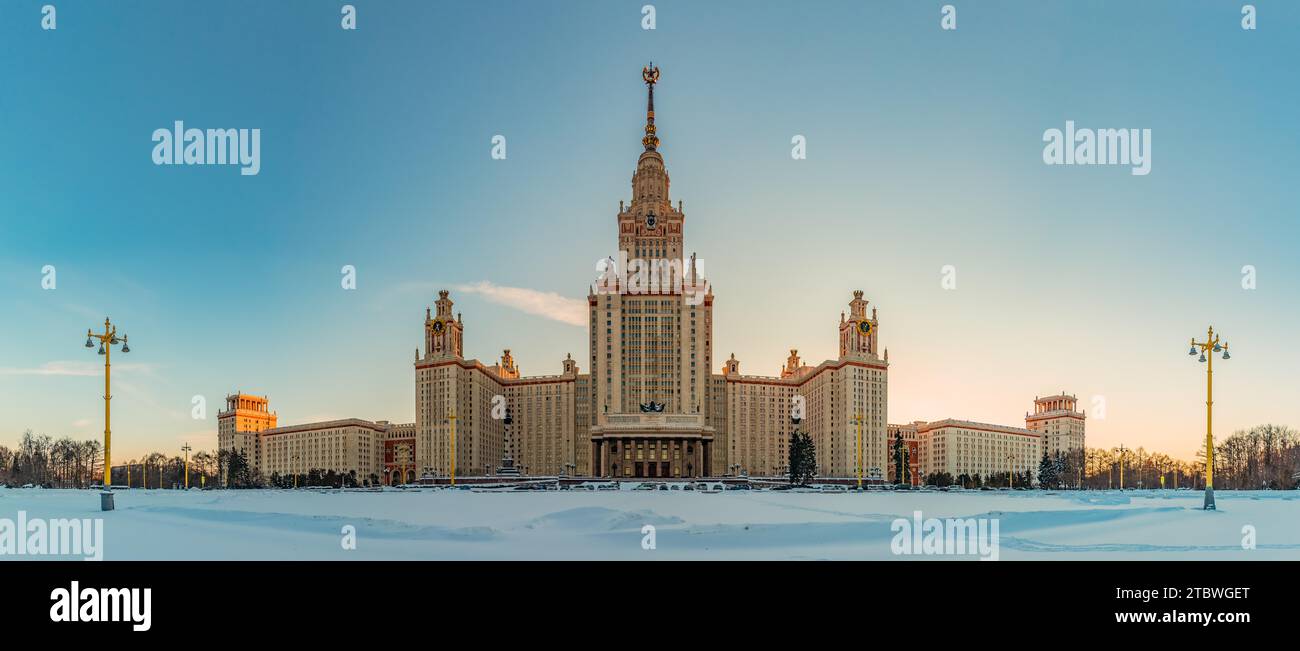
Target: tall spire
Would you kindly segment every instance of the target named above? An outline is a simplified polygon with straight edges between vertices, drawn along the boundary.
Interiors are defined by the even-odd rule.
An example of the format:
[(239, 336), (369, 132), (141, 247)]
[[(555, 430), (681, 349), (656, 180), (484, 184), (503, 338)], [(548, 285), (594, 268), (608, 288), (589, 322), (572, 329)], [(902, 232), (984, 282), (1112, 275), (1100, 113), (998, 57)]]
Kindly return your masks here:
[(660, 73), (659, 69), (651, 62), (649, 66), (645, 67), (642, 72), (643, 79), (648, 87), (647, 119), (645, 129), (645, 135), (642, 140), (646, 151), (655, 151), (659, 143), (654, 122), (654, 101), (653, 94), (654, 86), (659, 79)]

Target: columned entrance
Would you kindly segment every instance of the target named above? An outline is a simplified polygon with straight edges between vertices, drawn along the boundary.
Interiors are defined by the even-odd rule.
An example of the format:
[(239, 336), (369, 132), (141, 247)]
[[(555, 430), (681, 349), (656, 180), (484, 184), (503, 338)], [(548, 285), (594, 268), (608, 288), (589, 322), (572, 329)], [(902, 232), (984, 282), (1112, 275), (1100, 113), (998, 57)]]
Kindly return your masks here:
[(613, 414), (601, 419), (601, 423), (592, 429), (592, 442), (593, 476), (632, 479), (659, 479), (692, 478), (709, 475), (714, 430), (703, 425), (703, 417), (695, 415), (644, 413), (640, 414)]

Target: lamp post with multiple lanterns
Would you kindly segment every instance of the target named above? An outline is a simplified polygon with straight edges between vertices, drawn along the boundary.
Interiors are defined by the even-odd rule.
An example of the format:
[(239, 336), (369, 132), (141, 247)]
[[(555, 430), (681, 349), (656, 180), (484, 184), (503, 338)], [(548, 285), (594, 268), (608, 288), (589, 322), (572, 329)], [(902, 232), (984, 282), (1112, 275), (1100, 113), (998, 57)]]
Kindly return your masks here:
[(103, 334), (97, 334), (88, 329), (85, 348), (95, 348), (95, 340), (99, 341), (98, 354), (103, 355), (105, 359), (105, 388), (104, 392), (105, 408), (104, 452), (104, 470), (103, 491), (101, 495), (101, 509), (106, 511), (114, 508), (113, 497), (111, 491), (111, 448), (110, 405), (111, 401), (110, 380), (110, 366), (111, 350), (113, 345), (121, 345), (121, 352), (126, 353), (130, 352), (126, 334), (119, 338), (116, 329), (106, 316)]
[(1202, 363), (1207, 363), (1207, 387), (1206, 402), (1205, 483), (1204, 510), (1216, 510), (1213, 492), (1213, 458), (1214, 452), (1212, 432), (1212, 379), (1213, 353), (1222, 353), (1222, 359), (1227, 360), (1231, 358), (1228, 349), (1228, 344), (1220, 339), (1211, 326), (1207, 331), (1207, 339), (1203, 342), (1198, 342), (1192, 337), (1188, 356), (1195, 356), (1200, 353), (1198, 361)]

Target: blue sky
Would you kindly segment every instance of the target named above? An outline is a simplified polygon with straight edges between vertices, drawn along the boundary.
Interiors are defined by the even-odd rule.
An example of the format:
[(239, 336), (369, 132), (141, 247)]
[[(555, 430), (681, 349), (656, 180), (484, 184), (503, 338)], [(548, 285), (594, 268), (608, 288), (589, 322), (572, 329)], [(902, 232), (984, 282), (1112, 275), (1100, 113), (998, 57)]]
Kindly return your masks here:
[[(1292, 331), (1300, 316), (1297, 205), (1300, 4), (1258, 1), (1259, 29), (1244, 32), (1235, 2), (958, 2), (958, 30), (940, 30), (940, 2), (656, 2), (657, 29), (641, 30), (641, 2), (356, 2), (359, 30), (340, 30), (339, 2), (58, 2), (58, 30), (40, 30), (40, 2), (9, 1), (0, 10), (0, 307), (0, 443), (13, 443), (24, 429), (90, 438), (102, 433), (100, 358), (81, 347), (84, 330), (110, 316), (136, 342), (115, 373), (114, 456), (215, 444), (215, 413), (230, 390), (268, 394), (283, 424), (333, 417), (414, 420), (413, 353), (435, 290), (483, 283), (581, 300), (598, 259), (614, 251), (617, 202), (628, 198), (645, 113), (640, 68), (652, 59), (662, 70), (656, 117), (674, 198), (685, 201), (687, 248), (702, 257), (715, 289), (715, 356), (737, 355), (745, 372), (775, 375), (790, 347), (814, 363), (835, 356), (838, 315), (857, 288), (880, 310), (882, 343), (891, 349), (889, 421), (953, 417), (1017, 425), (1034, 396), (1066, 390), (1090, 406), (1102, 396), (1107, 414), (1089, 421), (1090, 446), (1142, 445), (1189, 458), (1203, 434), (1204, 372), (1185, 355), (1186, 341), (1213, 323), (1231, 341), (1235, 359), (1216, 369), (1216, 430), (1223, 432), (1265, 422), (1300, 425), (1294, 370), (1300, 362)], [(585, 330), (463, 290), (453, 295), (466, 321), (467, 354), (490, 362), (508, 346), (527, 374), (557, 373), (566, 352), (585, 359)], [(261, 173), (242, 177), (234, 167), (154, 166), (150, 133), (177, 120), (191, 127), (261, 129)], [(1152, 172), (1135, 177), (1122, 167), (1044, 166), (1042, 133), (1068, 120), (1082, 127), (1152, 129)], [(358, 290), (341, 290), (339, 269), (357, 267)], [(791, 137), (807, 137), (808, 159), (791, 160)], [(1258, 289), (1241, 289), (1241, 266), (1257, 267)], [(488, 156), (496, 133), (507, 137), (507, 160)], [(957, 289), (940, 289), (942, 266), (957, 267)], [(41, 289), (42, 266), (57, 267), (57, 290)], [(207, 397), (207, 420), (189, 417), (194, 395)]]

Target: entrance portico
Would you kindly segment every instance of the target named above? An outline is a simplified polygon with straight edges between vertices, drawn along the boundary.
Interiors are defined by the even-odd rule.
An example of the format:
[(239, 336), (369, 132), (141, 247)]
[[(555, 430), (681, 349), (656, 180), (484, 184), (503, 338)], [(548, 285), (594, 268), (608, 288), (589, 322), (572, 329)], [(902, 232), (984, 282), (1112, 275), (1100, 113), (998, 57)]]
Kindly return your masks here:
[(691, 478), (709, 475), (714, 429), (704, 425), (704, 417), (697, 415), (653, 413), (613, 414), (601, 418), (598, 425), (591, 430), (593, 475), (612, 478)]

